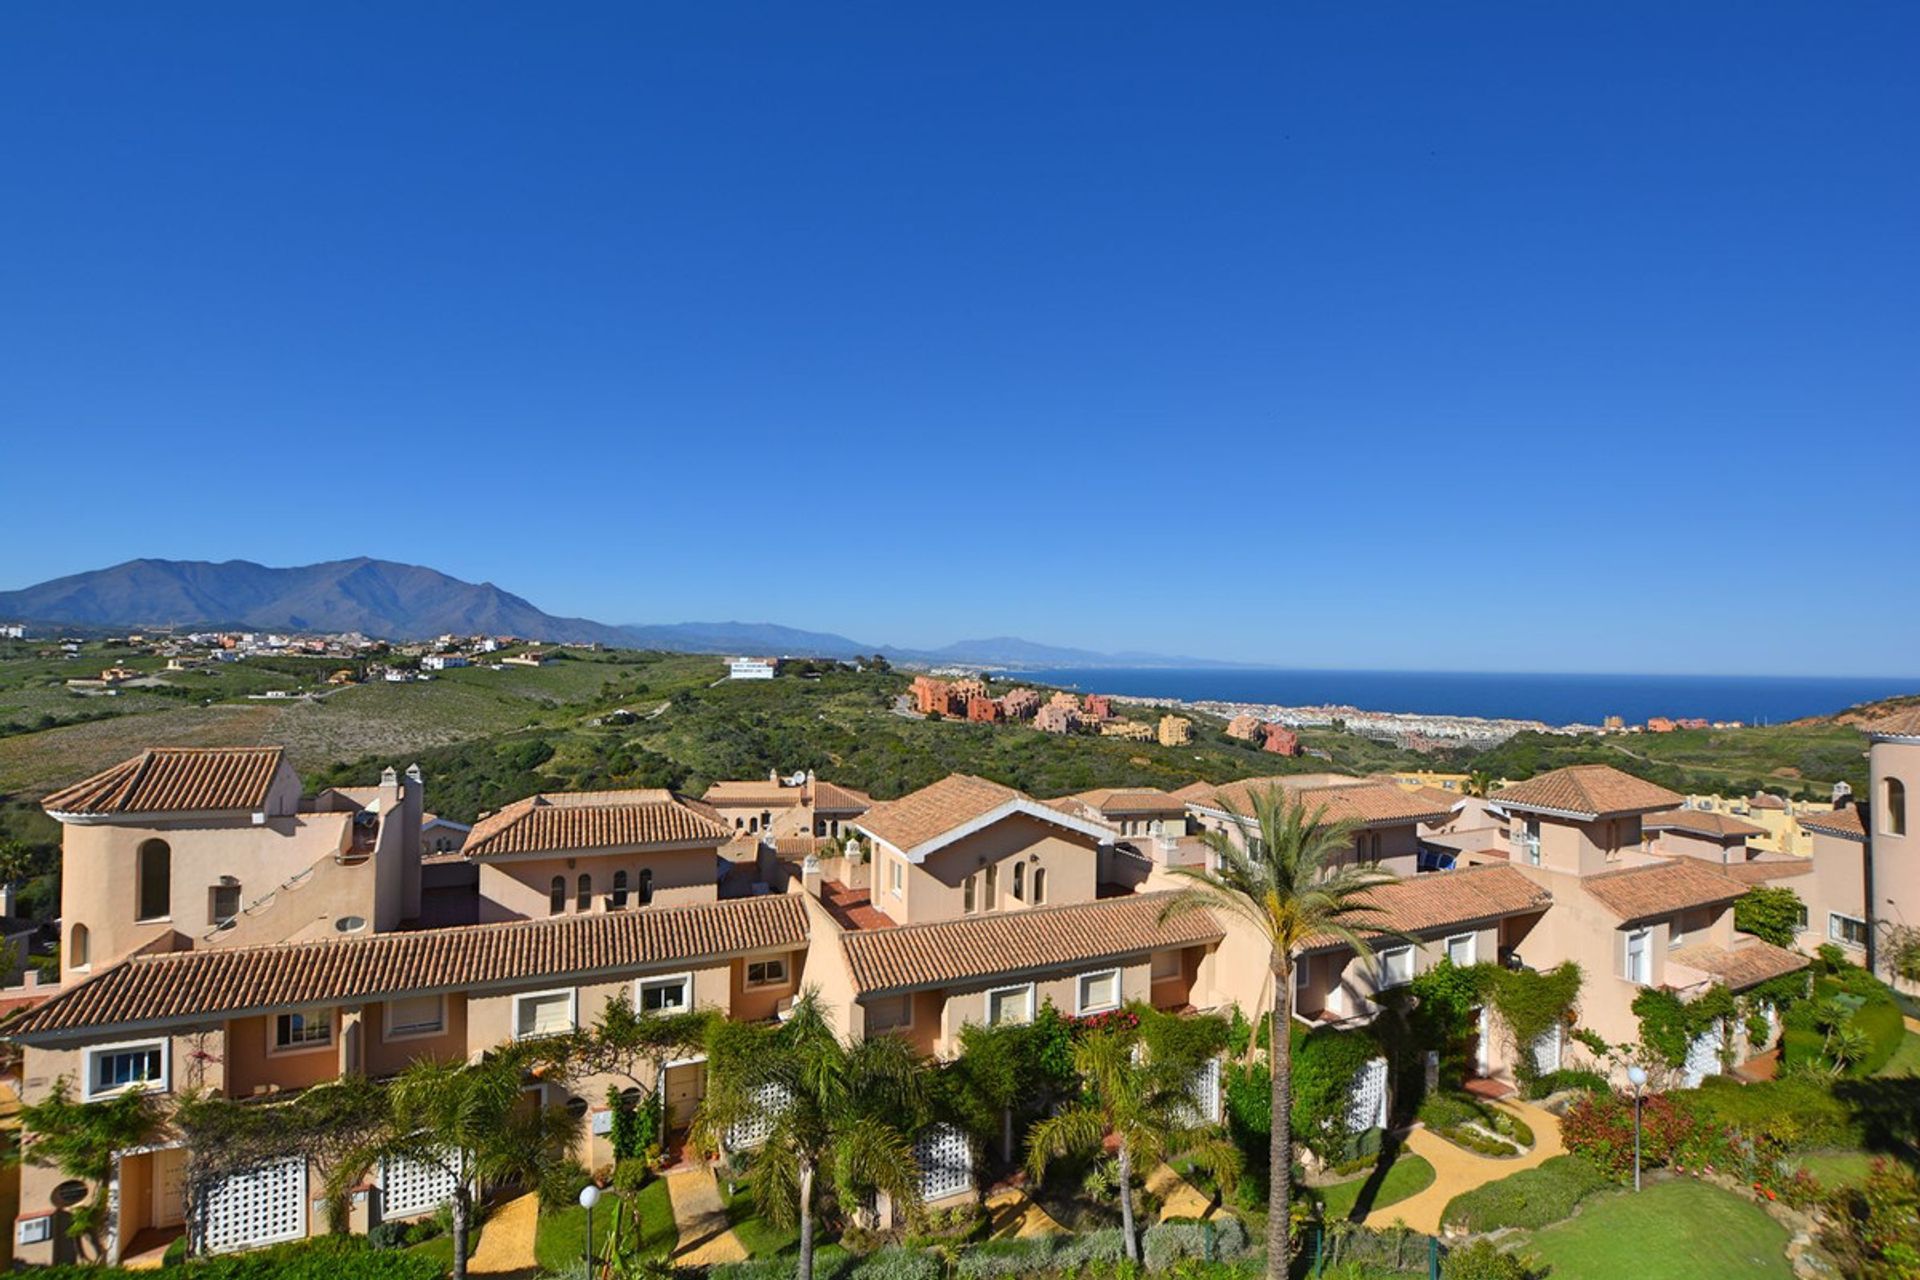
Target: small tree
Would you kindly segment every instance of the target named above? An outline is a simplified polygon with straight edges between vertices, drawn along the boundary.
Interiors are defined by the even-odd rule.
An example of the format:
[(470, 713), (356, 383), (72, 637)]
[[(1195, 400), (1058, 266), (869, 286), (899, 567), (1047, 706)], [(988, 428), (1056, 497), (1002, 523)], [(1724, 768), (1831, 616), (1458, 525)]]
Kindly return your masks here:
[(1783, 886), (1759, 885), (1750, 889), (1734, 901), (1734, 920), (1736, 928), (1777, 946), (1792, 947), (1806, 910), (1804, 903), (1792, 889)]
[(73, 1208), (67, 1234), (77, 1240), (86, 1239), (99, 1253), (109, 1205), (109, 1192), (118, 1151), (149, 1145), (162, 1130), (163, 1116), (158, 1102), (143, 1089), (131, 1089), (105, 1101), (77, 1102), (66, 1077), (59, 1077), (43, 1100), (21, 1108), (22, 1127), (31, 1140), (7, 1153), (37, 1166), (54, 1168), (67, 1177), (85, 1182), (92, 1189), (89, 1199)]

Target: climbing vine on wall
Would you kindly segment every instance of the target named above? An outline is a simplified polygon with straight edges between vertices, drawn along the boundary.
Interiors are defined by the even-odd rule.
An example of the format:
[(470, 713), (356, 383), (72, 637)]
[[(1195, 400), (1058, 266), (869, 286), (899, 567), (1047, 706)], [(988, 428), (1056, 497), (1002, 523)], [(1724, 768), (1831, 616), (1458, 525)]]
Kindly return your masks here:
[(1631, 1008), (1640, 1021), (1642, 1043), (1667, 1065), (1676, 1068), (1683, 1065), (1693, 1042), (1721, 1021), (1735, 1015), (1736, 1001), (1725, 985), (1716, 985), (1693, 1001), (1683, 1001), (1673, 993), (1657, 988), (1645, 988), (1635, 998)]
[(1492, 968), (1487, 992), (1489, 1004), (1509, 1033), (1514, 1050), (1514, 1071), (1523, 1084), (1531, 1081), (1538, 1073), (1531, 1047), (1551, 1029), (1568, 1021), (1577, 1003), (1583, 976), (1579, 965), (1569, 961), (1553, 969), (1541, 971)]

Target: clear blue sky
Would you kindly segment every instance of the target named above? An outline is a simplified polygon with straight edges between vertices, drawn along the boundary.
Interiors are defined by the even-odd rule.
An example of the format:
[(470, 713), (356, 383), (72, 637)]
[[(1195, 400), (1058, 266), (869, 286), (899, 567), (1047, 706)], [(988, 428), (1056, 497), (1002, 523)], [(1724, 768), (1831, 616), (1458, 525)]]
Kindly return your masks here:
[(1324, 667), (1916, 674), (1920, 628), (1920, 5), (1607, 1), (1593, 4), (973, 5), (12, 4), (0, 17), (0, 587), (144, 556), (298, 562), (370, 553), (499, 583), (550, 610), (615, 621), (771, 620), (915, 646), (987, 634)]

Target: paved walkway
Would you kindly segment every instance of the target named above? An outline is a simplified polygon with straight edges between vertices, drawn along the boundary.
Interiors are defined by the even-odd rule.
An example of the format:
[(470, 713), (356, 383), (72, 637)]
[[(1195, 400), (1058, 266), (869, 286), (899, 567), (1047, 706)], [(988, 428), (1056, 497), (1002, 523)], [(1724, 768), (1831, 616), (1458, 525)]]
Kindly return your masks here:
[(526, 1193), (496, 1206), (488, 1216), (476, 1247), (469, 1259), (469, 1273), (476, 1275), (513, 1276), (531, 1276), (539, 1273), (535, 1250), (539, 1203), (537, 1194)]
[(1215, 1210), (1211, 1197), (1202, 1192), (1169, 1165), (1163, 1162), (1150, 1172), (1146, 1181), (1147, 1190), (1162, 1200), (1158, 1219), (1163, 1222), (1173, 1218), (1190, 1219), (1204, 1219), (1212, 1217)]
[(690, 1267), (745, 1260), (749, 1254), (730, 1226), (717, 1181), (710, 1169), (701, 1168), (666, 1174), (666, 1183), (679, 1241), (672, 1259), (676, 1264)]
[(1001, 1240), (1065, 1233), (1065, 1228), (1044, 1209), (1017, 1187), (1006, 1187), (989, 1195), (985, 1203), (989, 1224), (990, 1239)]
[(1445, 1205), (1459, 1194), (1526, 1168), (1531, 1168), (1564, 1151), (1558, 1117), (1532, 1104), (1511, 1098), (1495, 1104), (1517, 1113), (1533, 1131), (1536, 1146), (1524, 1155), (1508, 1158), (1489, 1157), (1466, 1151), (1420, 1126), (1408, 1134), (1404, 1149), (1421, 1156), (1433, 1165), (1436, 1176), (1433, 1185), (1409, 1198), (1371, 1211), (1363, 1221), (1368, 1227), (1386, 1227), (1397, 1221), (1422, 1232), (1438, 1234)]

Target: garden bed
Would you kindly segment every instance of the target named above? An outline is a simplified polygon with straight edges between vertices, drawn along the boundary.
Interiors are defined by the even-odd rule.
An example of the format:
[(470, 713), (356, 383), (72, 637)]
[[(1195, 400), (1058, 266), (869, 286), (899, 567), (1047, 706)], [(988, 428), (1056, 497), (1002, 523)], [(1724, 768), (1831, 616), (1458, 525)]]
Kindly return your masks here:
[(1512, 1157), (1524, 1154), (1534, 1145), (1534, 1136), (1529, 1126), (1514, 1113), (1464, 1093), (1436, 1093), (1422, 1100), (1417, 1117), (1432, 1132), (1456, 1146), (1481, 1155), (1497, 1158)]

